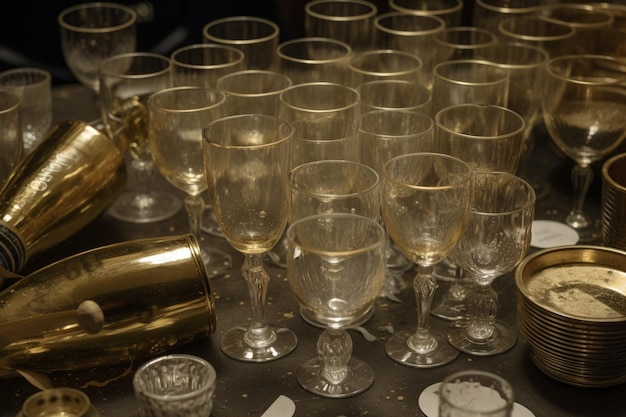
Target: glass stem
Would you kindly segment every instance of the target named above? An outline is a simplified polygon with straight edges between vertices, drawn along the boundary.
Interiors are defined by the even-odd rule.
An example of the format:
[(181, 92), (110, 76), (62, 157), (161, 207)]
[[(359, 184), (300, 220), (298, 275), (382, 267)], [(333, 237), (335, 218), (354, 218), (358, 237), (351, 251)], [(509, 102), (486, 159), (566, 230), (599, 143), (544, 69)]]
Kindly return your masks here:
[(266, 298), (270, 277), (264, 268), (264, 253), (257, 254), (245, 254), (245, 259), (242, 268), (242, 274), (248, 285), (249, 296), (252, 308), (252, 321), (244, 336), (244, 341), (251, 346), (256, 347), (264, 347), (273, 343), (276, 338), (276, 334), (267, 324), (265, 320), (265, 308)]
[(318, 356), (323, 365), (320, 375), (332, 384), (340, 384), (348, 375), (348, 363), (351, 357), (353, 347), (352, 340), (348, 333), (343, 329), (326, 328), (318, 339), (317, 346)]
[(589, 166), (583, 166), (577, 165), (572, 169), (571, 176), (573, 191), (573, 207), (566, 219), (566, 223), (576, 229), (581, 229), (588, 226), (589, 222), (583, 212), (584, 205), (587, 193), (593, 180), (593, 169)]
[(142, 198), (149, 194), (150, 186), (153, 182), (155, 174), (154, 165), (152, 159), (138, 160), (133, 159), (131, 163), (131, 169), (129, 173), (131, 184), (135, 184), (139, 195), (143, 196)]
[(200, 238), (200, 229), (204, 211), (205, 207), (204, 199), (200, 196), (196, 195), (187, 195), (184, 200), (185, 207), (188, 215), (189, 229), (191, 234), (193, 234), (196, 238)]
[(407, 343), (410, 348), (415, 351), (422, 354), (429, 353), (437, 347), (437, 340), (430, 334), (429, 327), (429, 319), (431, 306), (435, 290), (437, 286), (436, 279), (432, 274), (433, 270), (432, 266), (426, 267), (418, 266), (416, 275), (414, 279), (413, 284), (417, 308), (417, 329), (415, 333), (407, 339)]
[(472, 341), (478, 343), (485, 343), (493, 340), (496, 336), (496, 329), (495, 325), (498, 308), (498, 300), (497, 295), (490, 284), (483, 285), (479, 284), (474, 284), (466, 302), (469, 319), (469, 323), (466, 330), (466, 336)]

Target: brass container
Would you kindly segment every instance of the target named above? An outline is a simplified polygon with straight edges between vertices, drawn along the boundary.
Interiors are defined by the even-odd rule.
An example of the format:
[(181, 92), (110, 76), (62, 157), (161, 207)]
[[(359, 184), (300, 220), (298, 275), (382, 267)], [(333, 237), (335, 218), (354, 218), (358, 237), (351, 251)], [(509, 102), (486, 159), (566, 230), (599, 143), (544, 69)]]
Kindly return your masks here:
[(114, 365), (152, 356), (208, 335), (216, 329), (216, 319), (208, 275), (197, 241), (191, 234), (137, 240), (105, 246), (66, 258), (28, 275), (0, 293), (0, 373), (14, 371), (44, 372)]
[(118, 197), (126, 183), (126, 175), (123, 152), (103, 133), (84, 122), (76, 121), (66, 121), (53, 126), (47, 133), (41, 144), (15, 167), (0, 193), (0, 267), (11, 272), (19, 272), (33, 255), (56, 245), (74, 234), (92, 221), (112, 204)]
[(622, 153), (614, 156), (604, 163), (601, 170), (602, 178), (601, 212), (603, 241), (604, 245), (626, 251), (626, 153)]

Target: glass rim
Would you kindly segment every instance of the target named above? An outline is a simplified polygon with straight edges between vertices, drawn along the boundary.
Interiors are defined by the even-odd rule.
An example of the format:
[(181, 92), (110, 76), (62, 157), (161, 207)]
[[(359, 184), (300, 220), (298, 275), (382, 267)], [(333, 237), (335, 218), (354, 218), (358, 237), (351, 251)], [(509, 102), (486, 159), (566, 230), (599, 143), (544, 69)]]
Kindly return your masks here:
[(626, 192), (626, 182), (620, 182), (616, 181), (614, 177), (611, 173), (613, 168), (616, 163), (621, 163), (623, 168), (626, 158), (626, 153), (619, 153), (614, 155), (605, 161), (602, 165), (601, 171), (602, 177), (611, 187), (616, 189), (622, 192)]
[(472, 182), (477, 176), (504, 177), (509, 178), (510, 181), (514, 182), (526, 191), (527, 199), (522, 202), (515, 207), (509, 210), (497, 211), (487, 211), (474, 208), (473, 199), (470, 208), (470, 215), (478, 215), (484, 217), (496, 217), (507, 216), (516, 213), (523, 212), (531, 208), (534, 208), (536, 201), (536, 194), (534, 188), (524, 179), (512, 173), (501, 171), (474, 171), (472, 175)]
[[(240, 16), (232, 16), (216, 19), (209, 22), (202, 28), (202, 33), (205, 38), (214, 42), (222, 44), (237, 45), (243, 45), (266, 42), (274, 39), (278, 39), (280, 32), (279, 26), (273, 21), (261, 17), (242, 15)], [(222, 38), (214, 35), (209, 32), (213, 27), (220, 25), (236, 23), (240, 23), (245, 22), (264, 25), (271, 29), (271, 33), (266, 36), (255, 38), (234, 39), (228, 38)]]
[[(480, 140), (507, 140), (511, 137), (523, 133), (526, 128), (526, 123), (524, 118), (518, 113), (506, 107), (498, 105), (490, 104), (462, 103), (445, 107), (439, 110), (434, 117), (436, 127), (448, 133), (465, 138)], [(461, 109), (474, 109), (478, 110), (491, 109), (514, 120), (519, 122), (519, 126), (509, 131), (494, 135), (479, 135), (466, 133), (455, 130), (441, 122), (441, 117), (447, 113), (460, 110)]]
[[(558, 23), (580, 29), (589, 29), (600, 28), (611, 25), (615, 19), (613, 14), (606, 9), (595, 7), (591, 4), (579, 3), (555, 3), (553, 4), (547, 4), (543, 5), (537, 9), (537, 13), (540, 19), (542, 19), (546, 21)], [(556, 10), (558, 9), (564, 9), (585, 11), (592, 15), (605, 16), (606, 19), (596, 22), (581, 22), (564, 20), (541, 13), (544, 11)]]
[(425, 15), (425, 16), (432, 15), (437, 16), (449, 14), (452, 14), (461, 10), (464, 5), (463, 0), (454, 0), (454, 5), (450, 7), (433, 9), (431, 8), (423, 9), (415, 9), (399, 5), (395, 0), (389, 0), (389, 7), (394, 10), (399, 11), (406, 14)]
[[(377, 16), (374, 20), (374, 26), (379, 30), (385, 33), (394, 35), (405, 36), (420, 36), (434, 34), (444, 30), (446, 26), (445, 21), (439, 17), (430, 15), (416, 15), (399, 12), (388, 12)], [(382, 25), (381, 22), (389, 18), (394, 18), (398, 17), (406, 19), (419, 19), (425, 21), (431, 21), (439, 24), (435, 27), (422, 30), (399, 30)]]
[[(338, 22), (348, 22), (362, 20), (366, 20), (377, 15), (378, 11), (378, 7), (373, 3), (366, 0), (313, 0), (305, 3), (305, 13), (311, 17), (322, 20)], [(369, 9), (368, 12), (346, 16), (324, 14), (311, 9), (321, 4), (329, 4), (331, 3), (348, 3), (363, 6)]]
[[(67, 8), (60, 12), (58, 18), (58, 22), (61, 27), (68, 30), (85, 32), (88, 33), (103, 33), (115, 31), (130, 27), (136, 24), (138, 16), (135, 10), (131, 7), (122, 4), (109, 2), (89, 2), (75, 5)], [(128, 20), (119, 24), (112, 26), (93, 28), (73, 25), (65, 21), (65, 19), (69, 14), (77, 11), (89, 9), (98, 9), (100, 8), (106, 8), (118, 10), (126, 12), (129, 16)]]
[[(436, 152), (414, 152), (405, 154), (398, 155), (390, 159), (383, 165), (382, 176), (388, 182), (405, 187), (417, 190), (434, 190), (453, 189), (465, 184), (471, 185), (473, 171), (470, 165), (466, 162), (459, 158), (454, 156)], [(402, 160), (413, 159), (416, 158), (422, 159), (426, 158), (431, 159), (435, 158), (439, 160), (445, 160), (450, 162), (461, 168), (463, 172), (454, 173), (454, 176), (457, 180), (453, 183), (436, 185), (431, 186), (411, 183), (396, 179), (389, 172), (392, 166)]]
[[(320, 65), (345, 61), (352, 55), (352, 48), (346, 43), (336, 39), (323, 37), (302, 37), (300, 38), (296, 38), (283, 42), (277, 46), (276, 51), (278, 57), (291, 62), (312, 65)], [(306, 44), (309, 43), (318, 43), (322, 45), (332, 45), (344, 50), (345, 54), (336, 57), (321, 59), (312, 59), (300, 58), (285, 54), (284, 49), (287, 47), (299, 44)]]
[[(308, 195), (319, 197), (329, 197), (335, 199), (347, 199), (352, 198), (358, 195), (366, 194), (375, 190), (380, 185), (380, 175), (372, 168), (359, 162), (350, 160), (330, 159), (320, 160), (310, 161), (297, 166), (292, 169), (289, 174), (289, 184), (292, 189)], [(366, 174), (372, 176), (374, 181), (362, 190), (342, 194), (332, 193), (324, 193), (305, 189), (294, 182), (294, 178), (303, 170), (313, 167), (319, 167), (328, 166), (331, 165), (350, 165), (360, 170), (361, 174), (359, 178)]]
[[(370, 75), (384, 77), (389, 77), (407, 75), (415, 73), (419, 74), (423, 68), (423, 62), (418, 55), (403, 50), (385, 49), (380, 49), (376, 50), (370, 50), (354, 55), (348, 60), (348, 68), (362, 75)], [(405, 57), (409, 61), (415, 62), (418, 66), (397, 71), (378, 72), (357, 67), (354, 64), (361, 60), (371, 56), (376, 56), (385, 55), (389, 56), (394, 55), (398, 57)]]
[[(226, 102), (226, 95), (222, 92), (214, 88), (199, 86), (175, 86), (157, 91), (149, 96), (147, 102), (149, 108), (162, 113), (180, 113), (178, 114), (191, 113), (215, 108)], [(215, 94), (218, 100), (211, 104), (199, 106), (190, 106), (183, 108), (176, 108), (172, 106), (166, 106), (158, 103), (157, 99), (164, 96), (177, 96), (184, 95), (188, 91), (212, 93)]]
[[(289, 242), (294, 242), (297, 246), (306, 248), (307, 252), (319, 255), (323, 255), (344, 256), (367, 252), (386, 245), (386, 233), (384, 228), (378, 221), (361, 215), (346, 213), (323, 213), (309, 216), (296, 220), (289, 225), (286, 232), (287, 238)], [(319, 220), (333, 218), (352, 220), (358, 220), (367, 223), (375, 229), (378, 233), (377, 239), (373, 242), (369, 244), (360, 246), (359, 248), (346, 250), (331, 250), (315, 248), (310, 245), (304, 245), (296, 241), (294, 237), (295, 230), (300, 224), (312, 222), (319, 223)]]
[[(398, 139), (412, 139), (417, 135), (425, 135), (432, 131), (433, 135), (436, 126), (432, 117), (425, 113), (402, 109), (401, 110), (391, 109), (380, 109), (371, 111), (361, 114), (355, 119), (355, 123), (357, 130), (357, 134), (360, 134), (372, 136), (384, 136), (385, 138), (397, 140)], [(399, 134), (381, 133), (362, 129), (362, 121), (367, 118), (374, 117), (378, 115), (386, 115), (396, 115), (410, 117), (416, 119), (421, 119), (426, 122), (428, 122), (426, 128), (417, 132), (409, 132), (403, 131), (404, 133)]]
[[(360, 102), (360, 95), (357, 90), (344, 84), (320, 81), (318, 82), (310, 82), (298, 84), (295, 84), (287, 88), (280, 93), (280, 101), (291, 109), (299, 111), (304, 111), (310, 113), (321, 114), (325, 113), (343, 111), (359, 106)], [(318, 87), (324, 87), (333, 88), (344, 93), (350, 93), (353, 97), (353, 101), (338, 107), (319, 109), (312, 109), (293, 104), (285, 100), (286, 96), (290, 93), (300, 89), (311, 88), (315, 88)]]
[[(172, 61), (167, 57), (156, 53), (146, 52), (129, 52), (126, 53), (115, 55), (104, 60), (100, 66), (100, 75), (116, 77), (124, 79), (139, 79), (161, 75), (169, 72), (172, 66)], [(106, 67), (112, 63), (124, 59), (129, 59), (133, 60), (137, 58), (151, 60), (154, 62), (160, 62), (164, 65), (162, 69), (155, 71), (129, 74), (108, 70)]]
[(606, 63), (603, 67), (613, 70), (613, 68), (618, 67), (624, 68), (626, 65), (626, 59), (622, 59), (607, 55), (589, 54), (572, 54), (570, 55), (557, 56), (549, 59), (546, 64), (546, 72), (550, 75), (562, 81), (574, 84), (592, 86), (620, 86), (626, 84), (626, 73), (620, 71), (624, 76), (620, 78), (614, 78), (609, 81), (602, 82), (596, 77), (590, 77), (570, 78), (560, 73), (555, 71), (554, 66), (556, 63), (569, 61), (573, 62), (577, 60), (595, 61), (601, 61)]
[(20, 103), (21, 101), (19, 95), (11, 91), (4, 88), (0, 87), (0, 96), (5, 96), (10, 100), (6, 106), (0, 107), (0, 115), (11, 113), (12, 111), (19, 110)]
[[(576, 32), (574, 28), (560, 22), (545, 20), (536, 15), (527, 15), (516, 17), (512, 16), (501, 20), (498, 25), (499, 32), (506, 36), (517, 39), (536, 42), (564, 40), (574, 36)], [(535, 35), (527, 33), (520, 33), (509, 30), (505, 25), (508, 23), (513, 23), (519, 20), (533, 20), (534, 22), (552, 26), (556, 28), (563, 28), (564, 30), (562, 34), (550, 35)]]
[(513, 70), (535, 68), (543, 68), (550, 58), (548, 52), (543, 48), (535, 45), (531, 45), (526, 43), (512, 41), (514, 42), (500, 42), (490, 46), (486, 49), (493, 48), (505, 48), (530, 51), (534, 54), (532, 62), (527, 63), (505, 62), (499, 62), (491, 60), (484, 56), (480, 59), (484, 59), (488, 62), (492, 63), (499, 67), (509, 70)]
[[(223, 75), (216, 82), (216, 89), (220, 90), (231, 96), (242, 97), (262, 97), (276, 95), (293, 85), (291, 79), (287, 76), (279, 72), (268, 70), (261, 70), (250, 69), (246, 70), (242, 70)], [(236, 91), (232, 89), (226, 89), (223, 85), (225, 81), (236, 79), (239, 77), (256, 77), (254, 76), (265, 77), (271, 77), (277, 80), (283, 81), (284, 86), (274, 90), (259, 92), (248, 92)]]
[[(196, 44), (192, 44), (183, 46), (175, 50), (169, 55), (173, 66), (190, 69), (224, 68), (238, 65), (244, 62), (245, 58), (245, 54), (238, 48), (228, 45), (209, 43), (200, 43)], [(233, 60), (215, 64), (191, 64), (178, 59), (178, 55), (195, 50), (208, 50), (206, 49), (225, 50), (233, 53), (237, 57)]]
[[(356, 135), (357, 131), (356, 126), (349, 120), (339, 117), (320, 117), (299, 119), (291, 122), (291, 125), (294, 130), (294, 140), (305, 143), (317, 143), (322, 142), (326, 143), (333, 142), (342, 142), (350, 140)], [(339, 123), (351, 130), (346, 134), (328, 139), (313, 139), (300, 136), (298, 132), (298, 127), (305, 124), (309, 124), (310, 123), (314, 124), (321, 123)]]
[[(0, 83), (3, 83), (5, 79), (10, 78), (19, 74), (30, 74), (35, 75), (39, 78), (34, 79), (27, 83), (13, 84), (5, 84), (4, 87), (8, 86), (11, 87), (25, 87), (37, 85), (51, 81), (52, 77), (51, 72), (43, 68), (33, 67), (19, 67), (0, 72)], [(1, 84), (0, 88), (4, 88)]]
[[(226, 149), (237, 149), (254, 150), (272, 147), (276, 146), (292, 139), (294, 133), (291, 124), (285, 120), (279, 117), (270, 115), (248, 113), (250, 114), (238, 114), (222, 117), (212, 121), (205, 126), (202, 130), (203, 141), (207, 143), (211, 147)], [(271, 120), (275, 123), (277, 128), (282, 129), (283, 126), (287, 128), (286, 132), (280, 137), (275, 137), (270, 142), (250, 145), (249, 144), (239, 145), (226, 144), (220, 141), (215, 141), (212, 132), (216, 127), (226, 123), (235, 123), (239, 120), (253, 118)]]
[[(181, 400), (195, 397), (211, 390), (215, 384), (217, 376), (214, 367), (206, 360), (198, 356), (187, 354), (168, 354), (151, 359), (140, 366), (135, 373), (133, 380), (133, 385), (136, 391), (142, 395), (151, 399), (173, 401)], [(184, 359), (200, 365), (209, 372), (209, 381), (199, 389), (194, 391), (181, 394), (160, 394), (144, 390), (140, 390), (140, 375), (150, 367), (165, 361), (173, 360)]]
[[(488, 377), (496, 380), (511, 393), (511, 398), (504, 398), (505, 402), (505, 405), (499, 408), (486, 412), (489, 414), (495, 414), (513, 405), (515, 399), (513, 386), (507, 380), (499, 375), (490, 372), (478, 370), (465, 370), (456, 372), (444, 378), (439, 389), (441, 394), (443, 391), (444, 385), (454, 383), (453, 380), (457, 379), (466, 375), (478, 375), (482, 377)], [(458, 409), (459, 405), (447, 401), (450, 405), (456, 409)]]
[[(456, 26), (454, 27), (446, 27), (442, 31), (437, 33), (433, 39), (434, 43), (444, 46), (446, 46), (462, 50), (467, 50), (481, 48), (497, 44), (498, 40), (496, 36), (493, 32), (482, 28), (470, 26)], [(464, 33), (462, 32), (468, 33), (485, 35), (485, 36), (488, 41), (480, 43), (475, 43), (459, 44), (451, 42), (446, 39), (442, 39), (442, 35), (453, 33)]]
[[(496, 85), (500, 83), (507, 82), (510, 80), (510, 75), (508, 71), (489, 61), (478, 59), (469, 59), (465, 60), (460, 60), (446, 61), (436, 64), (433, 69), (433, 73), (436, 79), (461, 85), (481, 86), (492, 85)], [(497, 69), (501, 76), (498, 78), (490, 81), (478, 82), (459, 80), (440, 74), (440, 69), (446, 67), (454, 66), (455, 65), (474, 65), (493, 68), (492, 69)]]
[(490, 4), (484, 0), (475, 0), (476, 4), (485, 9), (497, 13), (514, 15), (517, 14), (531, 13), (537, 10), (542, 6), (543, 2), (540, 0), (535, 0), (536, 4), (531, 6), (515, 7), (502, 6), (498, 6)]

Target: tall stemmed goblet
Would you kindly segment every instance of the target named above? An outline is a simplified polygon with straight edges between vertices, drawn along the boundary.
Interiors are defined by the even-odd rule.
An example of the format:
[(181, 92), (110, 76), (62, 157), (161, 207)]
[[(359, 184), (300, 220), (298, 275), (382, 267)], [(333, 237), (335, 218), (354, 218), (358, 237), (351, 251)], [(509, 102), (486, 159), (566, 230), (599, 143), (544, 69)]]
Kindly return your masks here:
[(65, 62), (74, 76), (97, 95), (99, 91), (99, 69), (102, 62), (108, 58), (121, 54), (135, 52), (136, 46), (136, 27), (137, 15), (133, 8), (121, 4), (102, 2), (77, 4), (62, 11), (57, 18), (60, 27), (61, 45)]
[(573, 204), (572, 209), (565, 219), (565, 223), (574, 228), (578, 233), (582, 242), (594, 240), (601, 235), (599, 226), (584, 213), (586, 195), (594, 176), (592, 165), (617, 148), (626, 136), (626, 124), (623, 119), (626, 109), (626, 74), (623, 69), (625, 61), (608, 56), (590, 55), (570, 55), (552, 58), (547, 64), (547, 82), (542, 102), (544, 122), (553, 141), (560, 150), (576, 163), (572, 170)]
[(200, 227), (205, 207), (205, 203), (201, 195), (207, 188), (202, 149), (203, 144), (202, 129), (209, 121), (218, 119), (222, 114), (226, 96), (217, 90), (201, 87), (188, 87), (176, 87), (159, 91), (148, 98), (148, 104), (150, 123), (149, 129), (151, 153), (156, 166), (170, 183), (187, 194), (184, 203), (188, 216), (190, 232), (197, 238), (207, 270), (211, 276), (218, 276), (229, 272), (232, 266), (232, 257), (223, 251), (211, 247), (200, 235)]
[(265, 303), (270, 277), (264, 268), (264, 256), (279, 241), (286, 226), (289, 205), (288, 188), (289, 161), (291, 146), (292, 128), (287, 122), (274, 116), (264, 115), (243, 114), (225, 117), (211, 122), (203, 129), (205, 170), (211, 202), (220, 227), (230, 245), (245, 256), (241, 272), (247, 283), (252, 309), (252, 319), (248, 327), (235, 327), (224, 334), (220, 346), (223, 352), (232, 358), (249, 362), (261, 362), (274, 360), (283, 357), (292, 351), (297, 343), (295, 334), (288, 329), (268, 324), (265, 317)]
[[(434, 124), (432, 118), (424, 113), (396, 110), (380, 110), (363, 114), (356, 119), (359, 161), (375, 170), (382, 178), (384, 163), (399, 155), (420, 152), (432, 152), (435, 147), (434, 140)], [(397, 296), (405, 286), (404, 278), (400, 272), (412, 267), (411, 263), (396, 246), (389, 242), (387, 246), (387, 260), (388, 272), (381, 296), (399, 302)]]
[[(342, 213), (359, 215), (379, 222), (381, 213), (380, 202), (379, 175), (371, 168), (354, 161), (340, 160), (320, 160), (302, 164), (293, 168), (289, 176), (290, 200), (289, 223), (293, 225), (297, 220), (314, 215), (328, 213)], [(303, 306), (300, 310), (301, 317), (310, 324), (318, 326), (326, 326), (317, 321), (314, 312), (308, 310)], [(353, 325), (360, 325), (369, 319), (373, 313), (373, 309), (364, 312), (363, 316), (355, 318)]]
[(119, 142), (123, 148), (128, 148), (131, 158), (129, 169), (129, 180), (132, 187), (137, 187), (123, 193), (108, 211), (113, 217), (127, 222), (142, 223), (164, 220), (176, 214), (183, 205), (178, 197), (168, 192), (154, 189), (155, 171), (149, 145), (149, 114), (146, 102), (150, 95), (163, 89), (171, 87), (171, 63), (168, 58), (157, 54), (139, 52), (113, 56), (102, 62), (100, 74), (100, 104), (102, 116), (106, 131), (112, 139)]
[[(435, 117), (437, 143), (441, 146), (439, 151), (461, 159), (470, 165), (474, 170), (483, 172), (496, 171), (515, 173), (520, 159), (526, 124), (524, 119), (517, 113), (504, 107), (474, 104), (462, 104), (443, 108)], [(431, 313), (440, 318), (451, 320), (457, 320), (465, 317), (467, 313), (465, 304), (471, 281), (465, 277), (463, 272), (451, 259), (439, 264), (445, 267), (435, 269), (435, 274), (439, 279), (440, 289), (435, 296)]]
[(327, 327), (317, 341), (317, 357), (302, 364), (297, 372), (297, 380), (303, 388), (320, 396), (335, 398), (343, 398), (358, 394), (368, 389), (374, 381), (374, 372), (368, 364), (352, 357), (352, 341), (345, 329), (373, 307), (384, 280), (385, 258), (385, 233), (383, 227), (375, 220), (352, 214), (322, 214), (301, 219), (290, 225), (287, 232), (289, 242), (288, 267), (288, 282), (299, 304), (314, 315), (317, 320)]
[(497, 295), (490, 285), (498, 277), (512, 270), (526, 255), (530, 245), (532, 225), (535, 207), (535, 192), (527, 182), (510, 173), (495, 172), (475, 172), (472, 179), (472, 192), (471, 207), (468, 226), (451, 255), (455, 262), (475, 284), (466, 299), (469, 318), (467, 327), (459, 326), (448, 329), (447, 339), (453, 346), (467, 353), (482, 356), (493, 355), (504, 352), (511, 348), (516, 342), (516, 332), (506, 324), (496, 320), (498, 305)]
[(471, 167), (459, 159), (447, 155), (432, 153), (413, 153), (399, 156), (388, 161), (384, 166), (382, 185), (382, 205), (385, 224), (391, 238), (408, 259), (417, 264), (417, 271), (413, 283), (417, 307), (417, 330), (403, 330), (396, 333), (388, 340), (385, 347), (387, 355), (395, 361), (407, 366), (423, 368), (439, 366), (448, 363), (456, 358), (459, 352), (445, 341), (445, 335), (429, 329), (429, 310), (437, 284), (433, 271), (433, 266), (447, 257), (452, 251), (465, 229), (469, 215), (471, 192)]

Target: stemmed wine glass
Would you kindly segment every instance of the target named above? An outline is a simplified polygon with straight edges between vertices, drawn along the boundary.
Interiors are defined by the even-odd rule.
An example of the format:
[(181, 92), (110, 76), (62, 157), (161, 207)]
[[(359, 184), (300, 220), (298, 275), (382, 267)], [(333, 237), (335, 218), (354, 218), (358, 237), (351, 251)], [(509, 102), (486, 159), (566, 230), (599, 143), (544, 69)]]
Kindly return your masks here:
[[(302, 218), (314, 215), (328, 213), (344, 213), (358, 215), (379, 221), (381, 212), (380, 203), (379, 174), (373, 169), (360, 163), (346, 160), (318, 160), (299, 165), (292, 169), (289, 176), (290, 201), (289, 220), (290, 224)], [(304, 320), (313, 325), (320, 326), (313, 313), (304, 308), (300, 308), (300, 314)], [(353, 325), (360, 325), (367, 321), (372, 316), (373, 310), (369, 310), (361, 317), (355, 318)]]
[(387, 342), (385, 347), (387, 355), (395, 361), (407, 366), (423, 368), (439, 366), (450, 362), (458, 356), (458, 351), (447, 343), (444, 335), (429, 329), (430, 306), (437, 284), (436, 279), (433, 275), (433, 266), (450, 254), (464, 231), (468, 220), (471, 194), (471, 167), (459, 159), (448, 155), (432, 153), (412, 153), (398, 156), (388, 161), (383, 168), (382, 193), (382, 202), (384, 221), (390, 237), (406, 257), (418, 265), (413, 284), (417, 307), (417, 330), (405, 330), (395, 333)]
[(138, 52), (113, 56), (103, 61), (100, 70), (100, 107), (105, 128), (111, 139), (119, 142), (121, 147), (128, 150), (132, 158), (129, 168), (130, 183), (137, 187), (124, 192), (110, 208), (108, 213), (120, 220), (136, 223), (145, 223), (167, 219), (177, 213), (182, 207), (181, 200), (170, 192), (153, 189), (155, 171), (149, 145), (149, 112), (147, 106), (147, 99), (153, 93), (172, 86), (170, 70), (172, 65), (169, 59), (158, 54)]
[(513, 174), (493, 171), (494, 172), (474, 172), (472, 179), (472, 190), (471, 207), (468, 226), (451, 255), (457, 265), (462, 268), (465, 274), (475, 284), (467, 296), (466, 303), (469, 317), (467, 326), (456, 326), (448, 330), (447, 339), (455, 347), (467, 353), (482, 356), (494, 355), (510, 349), (516, 343), (516, 332), (507, 325), (496, 320), (498, 300), (497, 295), (490, 285), (494, 279), (512, 270), (526, 255), (530, 245), (532, 225), (535, 207), (535, 191), (527, 182)]
[(247, 283), (252, 307), (252, 320), (248, 327), (235, 327), (224, 334), (220, 346), (223, 352), (232, 358), (249, 362), (260, 362), (273, 360), (285, 356), (293, 350), (297, 343), (295, 334), (288, 329), (268, 324), (265, 318), (265, 306), (267, 289), (270, 278), (264, 267), (264, 256), (279, 241), (286, 226), (289, 205), (288, 186), (289, 163), (293, 131), (290, 125), (282, 119), (268, 115), (241, 114), (225, 117), (211, 122), (203, 129), (205, 170), (211, 203), (219, 225), (227, 240), (232, 247), (243, 254), (245, 259), (241, 271)]
[(110, 57), (121, 54), (135, 52), (136, 46), (136, 27), (137, 15), (133, 8), (121, 4), (102, 2), (94, 2), (75, 5), (64, 10), (58, 15), (58, 22), (60, 27), (61, 43), (64, 59), (73, 75), (84, 85), (91, 89), (97, 96), (99, 92), (99, 69), (101, 62)]
[(291, 224), (288, 229), (288, 282), (299, 304), (314, 315), (317, 321), (327, 326), (317, 341), (317, 357), (309, 360), (300, 366), (297, 372), (297, 379), (303, 388), (320, 396), (335, 398), (343, 398), (358, 394), (369, 388), (374, 380), (374, 372), (368, 364), (352, 357), (352, 341), (346, 329), (373, 307), (383, 284), (385, 271), (385, 231), (378, 221), (354, 214), (336, 213), (306, 217)]
[(169, 88), (157, 92), (148, 98), (150, 147), (154, 162), (165, 178), (173, 185), (187, 194), (183, 201), (188, 215), (190, 231), (197, 238), (207, 270), (211, 276), (218, 276), (230, 271), (232, 260), (230, 255), (220, 250), (211, 247), (201, 238), (200, 227), (206, 203), (200, 194), (207, 190), (202, 150), (202, 129), (209, 121), (218, 119), (222, 115), (226, 97), (222, 92), (209, 88), (188, 86)]
[(559, 149), (576, 163), (572, 171), (573, 198), (573, 207), (565, 219), (565, 223), (574, 228), (579, 234), (581, 242), (589, 242), (600, 236), (599, 228), (584, 212), (585, 198), (594, 176), (592, 164), (601, 159), (617, 148), (626, 136), (626, 124), (624, 120), (626, 109), (626, 74), (624, 70), (625, 61), (613, 57), (597, 55), (569, 55), (551, 58), (547, 64), (547, 80), (542, 102), (543, 116), (546, 127), (553, 141)]

